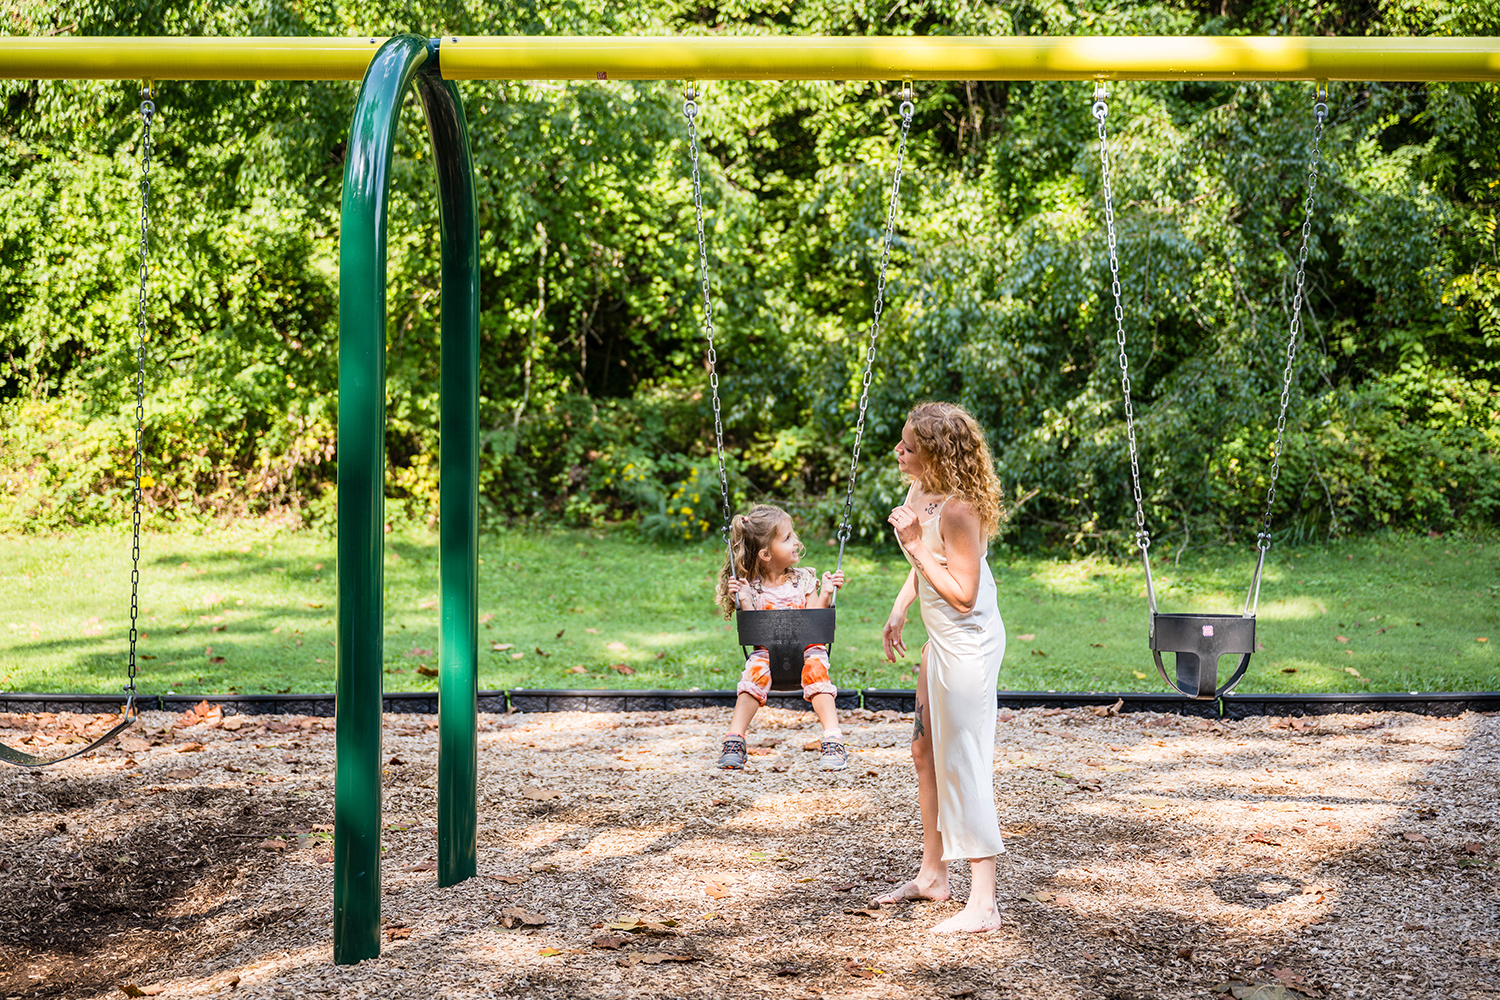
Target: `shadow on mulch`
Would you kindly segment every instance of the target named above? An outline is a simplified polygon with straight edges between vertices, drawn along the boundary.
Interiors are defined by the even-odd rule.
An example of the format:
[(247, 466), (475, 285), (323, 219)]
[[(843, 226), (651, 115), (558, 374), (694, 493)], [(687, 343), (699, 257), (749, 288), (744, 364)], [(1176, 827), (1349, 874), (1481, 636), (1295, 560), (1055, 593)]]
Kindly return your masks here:
[[(299, 798), (277, 803), (254, 793), (254, 787), (141, 785), (139, 775), (56, 776), (33, 771), (29, 788), (0, 802), (7, 832), (0, 835), (0, 996), (47, 998), (106, 992), (188, 948), (197, 948), (204, 959), (229, 950), (239, 938), (268, 922), (291, 917), (301, 907), (288, 907), (284, 913), (257, 912), (227, 932), (222, 926), (207, 934), (204, 925), (224, 915), (236, 885), (278, 865), (265, 841), (327, 819), (319, 804)], [(23, 816), (51, 813), (50, 826), (28, 829)]]

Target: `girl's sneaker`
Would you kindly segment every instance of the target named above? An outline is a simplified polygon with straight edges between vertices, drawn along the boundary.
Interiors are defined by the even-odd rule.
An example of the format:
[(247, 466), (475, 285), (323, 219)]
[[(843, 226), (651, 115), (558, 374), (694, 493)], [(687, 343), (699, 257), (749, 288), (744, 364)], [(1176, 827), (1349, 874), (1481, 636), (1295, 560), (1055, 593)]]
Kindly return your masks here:
[(747, 759), (746, 741), (740, 737), (727, 737), (722, 743), (722, 752), (717, 765), (721, 769), (744, 769)]
[(831, 740), (823, 740), (820, 745), (820, 753), (819, 768), (824, 771), (837, 771), (845, 769), (848, 764), (847, 752), (842, 742)]

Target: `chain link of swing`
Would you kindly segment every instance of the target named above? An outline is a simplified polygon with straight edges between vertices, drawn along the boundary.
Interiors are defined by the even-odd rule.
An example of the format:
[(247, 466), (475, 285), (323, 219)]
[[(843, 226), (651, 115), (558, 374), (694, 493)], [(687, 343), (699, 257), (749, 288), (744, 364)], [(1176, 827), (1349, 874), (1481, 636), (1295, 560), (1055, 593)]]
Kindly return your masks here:
[(139, 271), (139, 301), (138, 324), (133, 485), (130, 616), (128, 664), (128, 682), (124, 689), (127, 693), (126, 715), (133, 710), (136, 691), (140, 564), (140, 550), (146, 345), (148, 337), (148, 308), (150, 205), (150, 159), (152, 147), (151, 129), (155, 111), (153, 87), (149, 86), (142, 88), (140, 110), (143, 132), (141, 151)]
[[(1136, 541), (1144, 556), (1150, 548), (1150, 538), (1145, 522), (1124, 324), (1124, 316), (1110, 173), (1111, 156), (1106, 127), (1108, 109), (1106, 85), (1099, 83), (1095, 87), (1093, 111), (1097, 124), (1109, 259), (1120, 372), (1137, 527)], [(1320, 144), (1328, 111), (1326, 85), (1318, 84), (1313, 105), (1315, 123), (1312, 135), (1304, 218), (1298, 256), (1285, 366), (1264, 518), (1257, 536), (1257, 546), (1263, 554), (1269, 547), (1271, 521), (1298, 340), (1302, 327), (1300, 314), (1305, 298), (1305, 265), (1308, 253), (1320, 155)]]
[(1136, 509), (1136, 542), (1143, 553), (1149, 549), (1150, 539), (1145, 521), (1134, 420), (1123, 317), (1124, 317), (1110, 174), (1110, 151), (1106, 129), (1107, 105), (1107, 88), (1101, 83), (1095, 87), (1093, 113), (1097, 123), (1109, 260), (1111, 274), (1118, 353), (1134, 500)]
[(714, 342), (715, 331), (705, 232), (696, 119), (700, 109), (697, 100), (698, 94), (695, 86), (688, 89), (683, 106), (683, 112), (687, 123), (699, 261), (699, 269), (703, 307), (703, 322), (707, 345), (707, 362), (711, 389), (718, 477), (721, 489), (722, 513), (721, 537), (729, 549), (732, 570), (735, 577), (739, 575), (730, 538), (730, 529), (733, 515), (728, 487), (723, 442), (721, 402), (718, 390), (719, 382), (716, 370), (717, 357)]
[(1257, 533), (1257, 545), (1263, 551), (1270, 547), (1270, 530), (1286, 419), (1298, 342), (1302, 327), (1300, 312), (1305, 299), (1305, 266), (1308, 256), (1315, 193), (1319, 177), (1320, 145), (1328, 112), (1326, 101), (1328, 94), (1326, 86), (1319, 83), (1315, 92), (1314, 109), (1315, 123), (1312, 136), (1300, 247), (1297, 259), (1294, 293), (1286, 352), (1286, 361), (1267, 496), (1266, 507), (1261, 530)]

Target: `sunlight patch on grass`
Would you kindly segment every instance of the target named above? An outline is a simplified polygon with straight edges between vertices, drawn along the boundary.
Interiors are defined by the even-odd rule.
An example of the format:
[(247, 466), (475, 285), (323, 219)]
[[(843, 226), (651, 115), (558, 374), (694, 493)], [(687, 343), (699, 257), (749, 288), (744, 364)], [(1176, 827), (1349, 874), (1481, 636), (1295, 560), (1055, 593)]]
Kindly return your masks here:
[(1280, 621), (1307, 621), (1327, 616), (1327, 607), (1325, 603), (1313, 597), (1296, 597), (1261, 602), (1257, 612), (1257, 619)]

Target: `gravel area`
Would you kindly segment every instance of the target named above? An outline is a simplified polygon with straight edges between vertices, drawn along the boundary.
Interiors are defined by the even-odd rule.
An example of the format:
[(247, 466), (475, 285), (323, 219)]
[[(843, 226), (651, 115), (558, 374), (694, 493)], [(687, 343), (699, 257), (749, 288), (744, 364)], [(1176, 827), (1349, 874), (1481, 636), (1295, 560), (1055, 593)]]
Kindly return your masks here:
[[(851, 767), (834, 775), (817, 771), (816, 728), (810, 714), (771, 708), (757, 717), (748, 770), (722, 773), (713, 767), (727, 711), (481, 715), (478, 877), (446, 890), (436, 887), (435, 717), (388, 714), (384, 741), (385, 833), (382, 955), (350, 967), (332, 964), (333, 719), (231, 715), (204, 706), (184, 714), (152, 713), (114, 747), (50, 769), (0, 771), (0, 997), (643, 997), (1094, 998), (1500, 998), (1499, 717), (1474, 712), (1450, 719), (1392, 713), (1221, 722), (1096, 709), (1002, 711), (997, 728), (996, 791), (1009, 851), (998, 860), (1003, 928), (986, 936), (932, 936), (927, 929), (959, 908), (956, 902), (872, 906), (870, 899), (913, 873), (920, 851), (908, 714), (855, 710), (844, 715)], [(35, 753), (57, 753), (44, 733), (72, 740), (103, 723), (93, 716), (0, 716), (0, 739)], [(955, 894), (967, 895), (967, 866), (955, 866)]]

